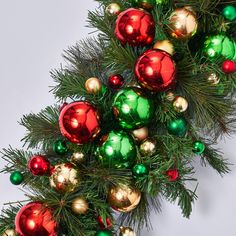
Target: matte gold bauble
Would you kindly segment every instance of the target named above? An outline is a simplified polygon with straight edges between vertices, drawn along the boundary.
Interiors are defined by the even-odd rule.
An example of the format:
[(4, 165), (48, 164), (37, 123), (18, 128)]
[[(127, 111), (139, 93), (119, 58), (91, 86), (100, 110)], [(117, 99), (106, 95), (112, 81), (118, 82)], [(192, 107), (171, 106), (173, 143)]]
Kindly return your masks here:
[(76, 198), (72, 201), (72, 205), (71, 207), (73, 212), (77, 214), (84, 214), (88, 211), (89, 207), (89, 206), (88, 202), (83, 198), (79, 197), (77, 198)]
[(85, 160), (85, 155), (81, 152), (75, 152), (77, 153), (73, 153), (73, 155), (71, 157), (71, 162), (74, 164), (79, 164), (84, 162)]
[(134, 230), (129, 227), (122, 227), (124, 226), (120, 227), (120, 231), (119, 236), (136, 236), (136, 233), (133, 231)]
[(135, 209), (138, 205), (141, 199), (141, 192), (136, 188), (131, 188), (125, 185), (118, 185), (120, 186), (115, 186), (111, 187), (108, 193), (108, 201), (112, 208), (120, 212), (129, 212)]
[(180, 113), (185, 112), (188, 108), (188, 101), (184, 98), (180, 96), (177, 96), (174, 100), (173, 102), (173, 106), (175, 110), (176, 111)]
[(175, 54), (174, 53), (174, 47), (172, 43), (168, 40), (164, 40), (162, 41), (158, 41), (154, 44), (153, 48), (156, 49), (162, 50), (165, 51), (171, 55)]
[(140, 153), (144, 156), (150, 156), (154, 154), (155, 154), (156, 150), (157, 150), (157, 146), (156, 146), (157, 144), (155, 140), (150, 138), (145, 139), (141, 144), (140, 147)]
[(220, 80), (220, 78), (214, 73), (210, 74), (210, 75), (207, 79), (207, 80), (210, 84), (215, 85), (219, 84)]
[(177, 39), (188, 39), (192, 37), (196, 32), (198, 27), (198, 23), (197, 18), (195, 13), (192, 9), (187, 7), (182, 7), (184, 8), (179, 8), (174, 11), (171, 15), (169, 20), (169, 24), (168, 25), (171, 36)]
[(13, 229), (8, 229), (1, 235), (4, 236), (16, 236), (17, 235), (15, 230)]
[(97, 79), (99, 78), (93, 77), (91, 78), (89, 78), (85, 83), (85, 89), (86, 89), (88, 93), (92, 94), (96, 94), (100, 92), (102, 89), (102, 84), (101, 80)]
[(148, 137), (148, 134), (149, 132), (147, 127), (144, 127), (131, 131), (132, 135), (135, 139), (136, 141), (140, 142)]

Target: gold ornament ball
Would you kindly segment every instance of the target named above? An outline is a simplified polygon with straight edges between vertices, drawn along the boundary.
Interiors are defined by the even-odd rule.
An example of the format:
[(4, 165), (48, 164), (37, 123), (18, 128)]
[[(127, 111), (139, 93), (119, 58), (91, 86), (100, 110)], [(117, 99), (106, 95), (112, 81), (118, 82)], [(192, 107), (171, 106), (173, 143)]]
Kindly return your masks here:
[(77, 153), (73, 153), (73, 155), (71, 157), (71, 162), (74, 164), (79, 164), (84, 162), (85, 160), (85, 155), (84, 154), (80, 152), (75, 152)]
[(50, 185), (59, 192), (65, 193), (72, 192), (73, 192), (76, 187), (80, 182), (80, 180), (78, 176), (78, 172), (71, 163), (64, 163), (62, 164), (56, 165), (52, 171), (52, 173), (50, 177)]
[(210, 74), (210, 75), (207, 79), (207, 80), (210, 84), (215, 85), (219, 84), (220, 80), (220, 78), (214, 73)]
[(15, 230), (13, 229), (8, 229), (1, 235), (4, 236), (16, 236), (17, 235)]
[(84, 214), (88, 211), (89, 207), (89, 206), (88, 202), (83, 198), (79, 197), (77, 198), (72, 201), (72, 211), (77, 214)]
[(147, 127), (142, 127), (142, 128), (131, 131), (131, 133), (135, 139), (136, 141), (140, 142), (148, 137), (149, 131)]
[(101, 92), (102, 88), (102, 84), (101, 80), (97, 79), (99, 78), (93, 77), (91, 78), (89, 78), (85, 83), (85, 89), (86, 89), (88, 93), (92, 94), (96, 94), (100, 92)]
[(168, 40), (162, 40), (164, 41), (159, 41), (155, 43), (153, 47), (154, 49), (158, 49), (166, 52), (170, 54), (171, 55), (175, 54), (174, 53), (174, 47), (172, 43)]
[(131, 188), (125, 185), (121, 185), (119, 186), (115, 186), (110, 188), (108, 194), (108, 201), (111, 207), (116, 210), (120, 212), (129, 212), (135, 209), (138, 205), (141, 199), (141, 192), (136, 188)]
[(115, 3), (113, 3), (109, 4), (106, 8), (106, 13), (107, 13), (111, 15), (119, 15), (121, 11), (121, 6), (119, 4)]
[(122, 227), (124, 226), (120, 227), (120, 232), (119, 236), (136, 236), (136, 233), (133, 231), (134, 230), (129, 227)]
[(176, 111), (180, 113), (185, 112), (188, 108), (188, 101), (184, 98), (180, 96), (177, 96), (174, 100), (173, 102), (173, 106), (175, 110)]
[(172, 91), (168, 91), (170, 92), (167, 92), (166, 97), (168, 101), (172, 102), (175, 98), (175, 96), (173, 92)]
[(140, 147), (140, 153), (144, 156), (150, 156), (154, 154), (155, 154), (155, 153), (157, 150), (157, 144), (155, 140), (150, 138), (145, 139), (141, 144)]
[(171, 36), (177, 39), (188, 39), (190, 38), (197, 32), (198, 24), (197, 18), (195, 13), (192, 9), (187, 7), (182, 7), (184, 8), (179, 8), (174, 11), (171, 15), (169, 21), (169, 25), (168, 25)]

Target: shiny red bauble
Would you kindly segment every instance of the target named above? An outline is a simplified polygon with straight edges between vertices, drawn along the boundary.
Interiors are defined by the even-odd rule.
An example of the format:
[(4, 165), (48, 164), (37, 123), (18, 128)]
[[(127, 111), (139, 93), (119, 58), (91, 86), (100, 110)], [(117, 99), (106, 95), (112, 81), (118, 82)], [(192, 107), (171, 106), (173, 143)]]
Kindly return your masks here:
[(106, 217), (106, 222), (105, 224), (103, 218), (99, 215), (97, 218), (98, 223), (99, 223), (100, 228), (104, 229), (107, 228), (111, 228), (112, 226), (112, 220), (108, 217)]
[(223, 72), (228, 74), (233, 73), (236, 71), (236, 63), (234, 61), (230, 60), (227, 60), (223, 62), (222, 65), (222, 70)]
[(21, 236), (56, 236), (57, 234), (57, 224), (55, 220), (53, 219), (53, 215), (50, 209), (49, 208), (45, 208), (42, 203), (36, 202), (32, 202), (22, 207), (18, 213), (17, 214), (15, 220), (15, 229), (17, 233)]
[(123, 44), (127, 43), (132, 46), (139, 46), (150, 45), (153, 41), (155, 34), (155, 23), (153, 18), (151, 14), (145, 11), (146, 10), (130, 8), (120, 13), (116, 21), (115, 34), (116, 38)]
[(175, 64), (173, 60), (169, 54), (163, 51), (155, 49), (150, 49), (142, 54), (138, 59), (135, 66), (135, 75), (139, 83), (143, 88), (156, 92), (160, 92), (165, 91), (174, 85), (176, 81), (176, 69)]
[(166, 173), (168, 177), (170, 182), (173, 182), (177, 180), (179, 176), (179, 173), (177, 169), (170, 169), (172, 170), (168, 170)]
[(100, 117), (96, 108), (88, 102), (86, 101), (76, 101), (64, 107), (61, 112), (59, 118), (59, 122), (60, 130), (63, 136), (64, 136), (72, 142), (75, 143), (79, 144), (83, 144), (87, 143), (95, 138), (99, 134), (100, 130)]
[(113, 75), (109, 77), (108, 84), (110, 88), (117, 90), (121, 88), (124, 83), (124, 79), (121, 75), (117, 74), (118, 75)]
[(39, 156), (34, 156), (30, 159), (28, 163), (28, 167), (30, 171), (33, 175), (38, 176), (46, 175), (50, 170), (50, 163), (47, 159), (46, 157), (38, 155)]

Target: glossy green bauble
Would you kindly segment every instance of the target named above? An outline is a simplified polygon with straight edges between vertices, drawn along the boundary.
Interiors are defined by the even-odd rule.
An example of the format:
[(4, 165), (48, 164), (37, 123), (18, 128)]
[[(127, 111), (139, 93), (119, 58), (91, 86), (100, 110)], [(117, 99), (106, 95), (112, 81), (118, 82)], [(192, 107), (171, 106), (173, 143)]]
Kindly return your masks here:
[(53, 145), (53, 151), (58, 154), (61, 155), (66, 154), (68, 151), (68, 149), (65, 141), (63, 140), (57, 140)]
[(147, 176), (148, 176), (149, 172), (148, 168), (143, 164), (139, 163), (135, 165), (132, 169), (132, 173), (134, 178), (139, 179), (141, 179)]
[(195, 141), (193, 144), (193, 151), (194, 153), (199, 155), (203, 153), (205, 150), (205, 144), (203, 142), (199, 141)]
[(233, 6), (231, 5), (226, 6), (223, 10), (222, 13), (225, 19), (230, 20), (228, 21), (233, 21), (236, 17), (236, 8)]
[(187, 124), (185, 119), (183, 118), (179, 118), (172, 120), (168, 122), (167, 127), (169, 133), (177, 136), (182, 137), (186, 134), (187, 130)]
[(154, 106), (152, 100), (148, 99), (144, 94), (142, 90), (142, 89), (135, 87), (129, 87), (119, 91), (114, 98), (113, 103), (113, 112), (121, 127), (125, 129), (134, 129), (139, 127), (144, 126), (148, 123), (149, 123), (153, 116), (154, 112)]
[(23, 181), (24, 178), (22, 174), (20, 173), (22, 172), (17, 171), (13, 171), (15, 172), (11, 173), (10, 178), (11, 183), (15, 185), (20, 185)]
[(203, 51), (206, 56), (214, 61), (218, 59), (219, 57), (223, 57), (227, 59), (234, 60), (236, 60), (236, 45), (235, 41), (234, 41), (225, 35), (221, 34), (217, 35), (207, 37), (204, 43)]
[(95, 236), (113, 236), (113, 234), (110, 230), (104, 229), (106, 230), (98, 230), (95, 234)]
[(134, 164), (137, 155), (136, 150), (135, 144), (133, 139), (130, 135), (123, 131), (111, 131), (109, 134), (105, 135), (101, 138), (102, 143), (100, 147), (98, 147), (97, 152), (99, 160), (102, 164), (102, 165), (106, 167), (125, 168), (129, 168)]

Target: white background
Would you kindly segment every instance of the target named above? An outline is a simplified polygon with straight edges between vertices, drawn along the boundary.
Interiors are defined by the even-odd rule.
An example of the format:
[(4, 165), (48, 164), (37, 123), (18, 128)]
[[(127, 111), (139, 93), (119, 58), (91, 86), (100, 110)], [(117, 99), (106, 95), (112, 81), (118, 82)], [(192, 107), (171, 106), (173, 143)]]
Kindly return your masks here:
[[(23, 114), (31, 112), (37, 112), (56, 101), (49, 92), (49, 87), (53, 82), (49, 75), (49, 71), (54, 68), (58, 68), (63, 61), (61, 57), (62, 51), (79, 40), (87, 36), (91, 29), (85, 28), (87, 12), (88, 9), (93, 10), (96, 5), (92, 0), (88, 0), (84, 1), (80, 0), (42, 0), (38, 1), (34, 0), (1, 0), (0, 5), (0, 100), (1, 107), (0, 120), (0, 148), (6, 147), (10, 144), (14, 147), (21, 148), (20, 139), (23, 137), (25, 130), (17, 124)], [(161, 214), (152, 216), (153, 231), (149, 232), (145, 231), (140, 235), (147, 236), (236, 236), (236, 221), (235, 217), (236, 209), (236, 168), (232, 165), (232, 173), (228, 175), (223, 179), (209, 168), (203, 168), (199, 166), (199, 160), (196, 158), (196, 165), (197, 171), (196, 175), (199, 179), (199, 185), (198, 192), (199, 199), (194, 206), (193, 213), (190, 220), (182, 218), (179, 208), (163, 201), (163, 210)], [(9, 182), (9, 176), (1, 174), (0, 179), (0, 205), (6, 202), (20, 200), (24, 198), (20, 190)], [(232, 163), (235, 163), (235, 136), (230, 139), (226, 139), (220, 146), (222, 150)], [(0, 166), (4, 165), (2, 160)]]

